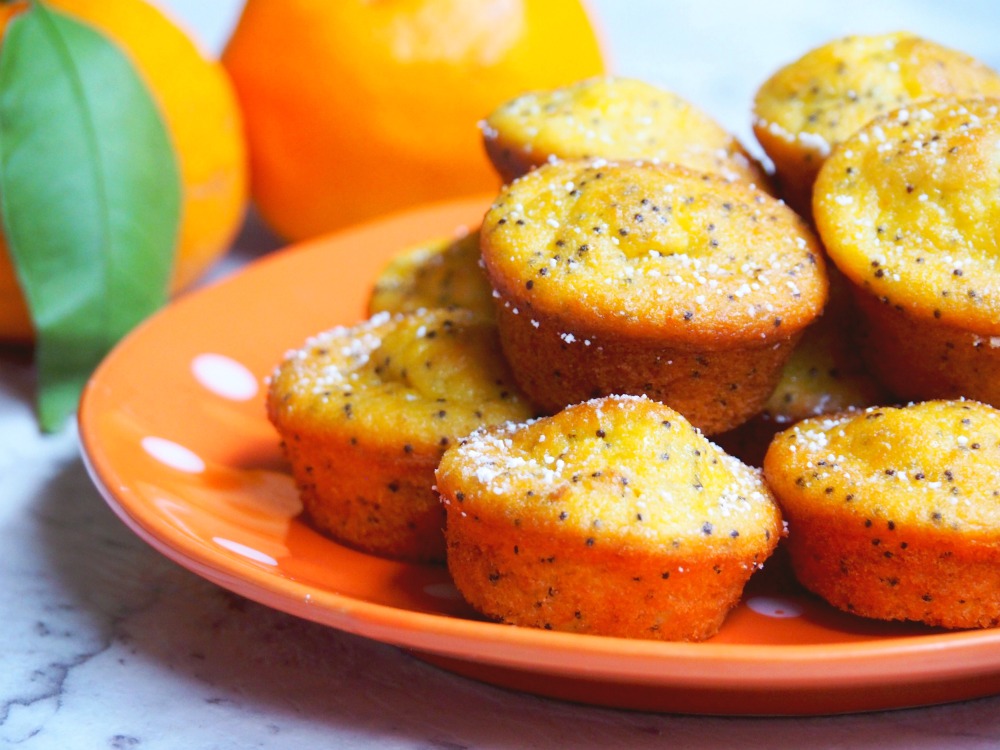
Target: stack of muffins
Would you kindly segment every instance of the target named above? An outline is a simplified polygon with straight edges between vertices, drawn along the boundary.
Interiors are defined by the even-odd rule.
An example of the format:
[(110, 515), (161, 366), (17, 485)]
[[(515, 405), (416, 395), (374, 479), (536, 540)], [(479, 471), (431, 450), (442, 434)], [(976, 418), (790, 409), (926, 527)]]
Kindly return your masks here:
[(715, 634), (751, 576), (783, 541), (799, 582), (835, 606), (871, 618), (915, 620), (951, 628), (995, 626), (1000, 620), (1000, 410), (1000, 112), (1000, 76), (966, 56), (909, 34), (837, 39), (780, 70), (757, 92), (754, 130), (774, 168), (771, 175), (723, 128), (688, 102), (644, 82), (610, 77), (523, 95), (492, 112), (482, 123), (484, 144), (505, 184), (477, 230), (459, 239), (435, 240), (400, 253), (375, 283), (367, 322), (322, 333), (285, 357), (270, 380), (268, 406), (312, 522), (339, 541), (373, 553), (420, 562), (443, 561), (469, 604), (491, 619), (518, 625), (622, 637), (699, 641)]

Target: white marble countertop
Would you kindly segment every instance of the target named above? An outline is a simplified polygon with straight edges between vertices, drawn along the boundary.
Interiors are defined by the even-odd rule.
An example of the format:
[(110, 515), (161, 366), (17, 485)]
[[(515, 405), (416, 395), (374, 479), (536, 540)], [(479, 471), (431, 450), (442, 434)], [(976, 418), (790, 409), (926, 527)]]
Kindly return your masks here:
[[(50, 437), (38, 434), (32, 411), (34, 377), (29, 353), (0, 349), (0, 667), (0, 747), (43, 748), (411, 748), (453, 750), (468, 748), (630, 747), (993, 748), (1000, 746), (1000, 697), (936, 707), (834, 717), (771, 719), (689, 717), (589, 708), (505, 691), (442, 672), (399, 650), (285, 615), (228, 593), (163, 558), (128, 531), (103, 502), (84, 470), (74, 429)], [(714, 3), (686, 0), (604, 0), (593, 3), (604, 23), (618, 70), (662, 84), (697, 102), (749, 142), (749, 103), (756, 86), (777, 66), (835, 35), (906, 28), (965, 50), (1000, 68), (999, 23), (992, 2), (861, 1)], [(220, 46), (240, 2), (162, 1), (183, 16), (211, 49)], [(222, 270), (228, 271), (275, 244), (265, 233), (251, 224)]]

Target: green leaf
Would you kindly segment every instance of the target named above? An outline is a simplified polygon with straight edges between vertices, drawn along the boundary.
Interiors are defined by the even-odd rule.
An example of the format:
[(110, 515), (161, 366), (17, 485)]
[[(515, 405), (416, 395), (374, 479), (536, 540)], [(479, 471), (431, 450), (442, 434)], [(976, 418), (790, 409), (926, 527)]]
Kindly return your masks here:
[(0, 215), (7, 243), (36, 328), (36, 361), (39, 383), (38, 413), (43, 430), (58, 430), (76, 408), (80, 393), (93, 368), (122, 336), (166, 301), (180, 219), (182, 190), (178, 166), (166, 126), (151, 95), (126, 55), (100, 32), (36, 1), (9, 23), (0, 48)]

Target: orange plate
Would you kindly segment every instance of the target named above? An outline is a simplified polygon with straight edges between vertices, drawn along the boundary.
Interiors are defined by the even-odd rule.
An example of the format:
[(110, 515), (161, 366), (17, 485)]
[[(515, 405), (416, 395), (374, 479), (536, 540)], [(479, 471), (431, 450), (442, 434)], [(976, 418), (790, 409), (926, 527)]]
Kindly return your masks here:
[(1000, 692), (1000, 630), (946, 632), (909, 624), (870, 622), (841, 613), (798, 590), (778, 560), (757, 576), (717, 637), (705, 643), (669, 643), (588, 636), (506, 626), (481, 620), (458, 597), (444, 568), (388, 561), (348, 549), (313, 531), (299, 516), (300, 505), (264, 408), (263, 380), (287, 349), (298, 347), (311, 333), (361, 319), (372, 279), (395, 250), (478, 223), (488, 201), (478, 199), (429, 207), (269, 255), (230, 279), (184, 297), (140, 327), (114, 350), (95, 374), (84, 394), (79, 421), (85, 460), (106, 501), (136, 533), (163, 554), (217, 584), (269, 606), (340, 629), (412, 650), (431, 663), (487, 682), (559, 698), (614, 707), (708, 714), (823, 714), (939, 703)]

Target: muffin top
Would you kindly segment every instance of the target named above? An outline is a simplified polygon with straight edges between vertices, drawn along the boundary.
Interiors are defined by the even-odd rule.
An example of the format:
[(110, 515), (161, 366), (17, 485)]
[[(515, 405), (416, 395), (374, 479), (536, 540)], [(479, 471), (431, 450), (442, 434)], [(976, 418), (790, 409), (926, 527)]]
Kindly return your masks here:
[(305, 432), (333, 431), (363, 445), (392, 445), (401, 441), (411, 450), (436, 451), (483, 425), (532, 417), (533, 410), (517, 389), (501, 354), (495, 326), (470, 312), (456, 309), (392, 315), (383, 312), (356, 326), (335, 328), (311, 338), (302, 348), (288, 353), (273, 373), (269, 386), (268, 409), (274, 423)]
[(819, 165), (837, 144), (843, 141), (874, 117), (912, 101), (950, 95), (1000, 95), (1000, 76), (981, 62), (965, 54), (906, 32), (881, 35), (857, 35), (834, 40), (815, 49), (779, 70), (759, 88), (754, 101), (754, 129), (794, 144)]
[(484, 219), (480, 246), (489, 279), (503, 300), (523, 314), (541, 313), (574, 323), (566, 334), (617, 332), (639, 338), (668, 336), (678, 342), (762, 341), (790, 336), (818, 315), (826, 301), (827, 283), (820, 247), (808, 227), (790, 208), (753, 187), (671, 165), (594, 160), (561, 162), (543, 166), (504, 188)]
[(940, 99), (891, 112), (872, 121), (843, 144), (824, 166), (817, 181), (814, 196), (815, 221), (831, 259), (845, 275), (887, 304), (897, 305), (920, 317), (940, 320), (989, 335), (1000, 334), (1000, 250), (997, 243), (1000, 210), (1000, 99)]
[(503, 164), (518, 163), (521, 171), (502, 175), (508, 180), (554, 159), (574, 159), (594, 157), (655, 160), (677, 163), (694, 169), (718, 174), (729, 180), (743, 180), (765, 187), (767, 177), (732, 135), (711, 117), (681, 97), (642, 81), (623, 77), (606, 76), (589, 79), (556, 89), (526, 93), (505, 103), (492, 112), (481, 124), (484, 139), (491, 151), (494, 143), (511, 152), (512, 159), (501, 159)]
[(407, 249), (395, 255), (376, 279), (369, 301), (369, 313), (388, 312), (412, 312), (422, 309), (457, 307), (467, 309), (489, 318), (493, 317), (494, 309), (490, 286), (480, 265), (479, 232), (475, 231), (458, 238), (440, 238)]
[(676, 550), (689, 553), (707, 546), (732, 551), (758, 551), (763, 543), (781, 532), (780, 514), (758, 471), (729, 456), (707, 440), (674, 410), (642, 396), (612, 396), (572, 405), (552, 417), (480, 430), (445, 452), (436, 477), (444, 500), (454, 510), (544, 533), (568, 534), (589, 547), (609, 544), (639, 547), (655, 552)]
[(852, 514), (866, 522), (906, 523), (996, 537), (1000, 526), (1000, 411), (975, 401), (929, 401), (901, 407), (873, 407), (857, 412), (804, 420), (774, 438), (764, 461), (765, 476), (783, 505), (793, 515), (797, 508), (813, 513)]

